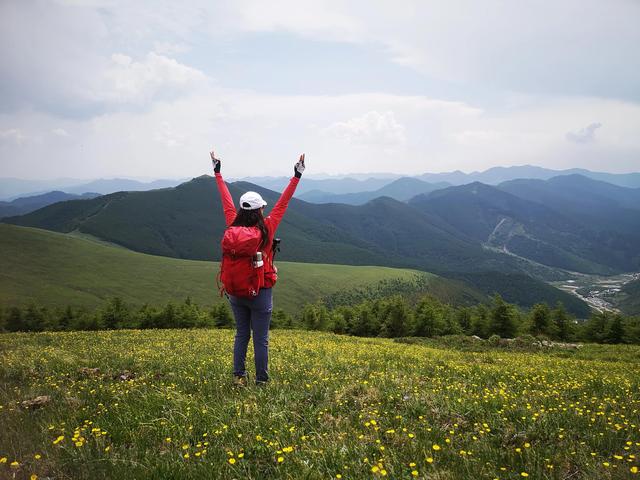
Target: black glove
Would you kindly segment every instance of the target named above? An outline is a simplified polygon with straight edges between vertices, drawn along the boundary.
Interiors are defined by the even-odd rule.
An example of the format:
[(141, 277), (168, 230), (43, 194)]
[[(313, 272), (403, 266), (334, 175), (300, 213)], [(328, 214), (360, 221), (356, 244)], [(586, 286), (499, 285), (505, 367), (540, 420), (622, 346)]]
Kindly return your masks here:
[(303, 171), (304, 173), (305, 167), (305, 154), (301, 154), (299, 161), (294, 165), (294, 176), (297, 178), (301, 178)]
[(221, 165), (221, 160), (216, 158), (213, 151), (211, 151), (210, 154), (211, 159), (215, 174), (216, 173), (220, 173)]

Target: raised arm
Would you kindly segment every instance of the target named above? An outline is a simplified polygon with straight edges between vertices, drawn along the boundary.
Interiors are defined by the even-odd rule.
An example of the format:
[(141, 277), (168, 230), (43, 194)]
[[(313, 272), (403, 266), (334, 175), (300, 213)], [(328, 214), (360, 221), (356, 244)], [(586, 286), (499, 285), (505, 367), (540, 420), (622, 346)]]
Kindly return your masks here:
[(271, 224), (272, 230), (275, 231), (281, 221), (288, 206), (288, 204), (295, 191), (305, 167), (305, 155), (302, 154), (299, 161), (294, 165), (294, 177), (291, 178), (288, 185), (283, 192), (271, 211), (269, 215), (264, 221)]
[(234, 205), (233, 200), (226, 184), (224, 181), (220, 172), (221, 166), (221, 160), (216, 158), (215, 158), (213, 150), (210, 154), (212, 161), (216, 182), (221, 199), (226, 225), (230, 226), (236, 218), (236, 209)]

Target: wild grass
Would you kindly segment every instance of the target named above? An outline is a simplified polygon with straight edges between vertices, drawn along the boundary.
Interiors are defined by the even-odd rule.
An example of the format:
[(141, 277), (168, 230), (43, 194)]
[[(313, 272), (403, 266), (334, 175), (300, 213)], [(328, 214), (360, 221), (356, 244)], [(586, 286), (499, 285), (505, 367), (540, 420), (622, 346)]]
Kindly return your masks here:
[[(271, 333), (270, 384), (266, 387), (233, 388), (230, 377), (233, 330), (122, 331), (21, 334), (0, 334), (0, 478), (186, 478), (277, 478), (342, 479), (384, 478), (477, 479), (483, 478), (588, 479), (632, 478), (640, 463), (640, 375), (638, 347), (587, 346), (570, 359), (541, 352), (463, 351), (437, 346), (398, 343), (388, 339), (359, 338), (315, 332), (276, 330)], [(20, 402), (46, 394), (51, 401), (38, 409), (25, 409)], [(251, 354), (247, 365), (253, 371)]]

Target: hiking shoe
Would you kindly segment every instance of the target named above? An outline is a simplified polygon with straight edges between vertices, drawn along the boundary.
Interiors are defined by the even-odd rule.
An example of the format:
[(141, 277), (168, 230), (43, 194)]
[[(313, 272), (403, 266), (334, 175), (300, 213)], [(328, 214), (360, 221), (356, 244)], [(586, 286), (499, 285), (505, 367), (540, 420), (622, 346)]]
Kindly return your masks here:
[(260, 388), (265, 388), (268, 384), (268, 382), (264, 381), (256, 381), (256, 386)]
[(248, 383), (247, 377), (245, 376), (234, 376), (233, 382), (234, 386), (245, 387), (247, 387)]

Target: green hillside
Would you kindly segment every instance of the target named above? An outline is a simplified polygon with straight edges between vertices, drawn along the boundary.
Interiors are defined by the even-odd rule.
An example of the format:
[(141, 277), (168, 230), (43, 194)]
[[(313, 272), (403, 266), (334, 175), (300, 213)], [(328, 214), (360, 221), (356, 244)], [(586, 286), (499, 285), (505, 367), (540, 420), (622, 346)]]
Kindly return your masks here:
[[(175, 187), (142, 192), (119, 192), (84, 201), (67, 201), (51, 205), (21, 217), (4, 218), (3, 222), (46, 229), (66, 233), (76, 230), (121, 245), (138, 252), (192, 260), (219, 260), (219, 250), (211, 239), (221, 239), (225, 226), (219, 195), (212, 178), (203, 176)], [(335, 228), (301, 217), (291, 208), (278, 230), (283, 239), (282, 260), (324, 263), (374, 265), (380, 256), (371, 251), (367, 242), (346, 235)], [(238, 183), (228, 186), (235, 199), (254, 185)], [(272, 207), (280, 194), (267, 190), (263, 196)]]
[(619, 308), (628, 315), (640, 315), (640, 278), (639, 280), (635, 280), (624, 285), (617, 297), (617, 307)]
[(543, 298), (546, 303), (554, 305), (558, 302), (562, 302), (566, 309), (579, 318), (587, 318), (592, 310), (582, 299), (543, 282), (532, 281), (531, 277), (521, 274), (505, 274), (494, 272), (485, 273), (471, 273), (454, 275), (455, 277), (466, 284), (487, 295), (492, 296), (498, 293), (508, 302), (527, 307), (533, 306)]
[(488, 185), (477, 182), (471, 184), (440, 190), (429, 195), (420, 195), (409, 201), (412, 206), (443, 219), (458, 231), (477, 241), (515, 254), (542, 264), (572, 271), (600, 274), (613, 274), (616, 268), (622, 270), (628, 266), (631, 254), (601, 243), (595, 232), (550, 208), (530, 200), (526, 200)]
[[(483, 250), (479, 244), (458, 238), (451, 227), (437, 218), (427, 218), (405, 204), (386, 197), (361, 206), (335, 204), (314, 205), (294, 198), (277, 232), (283, 240), (281, 259), (290, 261), (352, 265), (374, 265), (417, 269), (442, 273), (450, 270), (463, 272), (488, 270), (516, 271), (509, 257)], [(219, 249), (213, 247), (211, 239), (220, 239), (226, 226), (214, 178), (203, 176), (175, 187), (144, 192), (119, 192), (89, 200), (59, 202), (23, 216), (4, 218), (3, 222), (67, 233), (75, 230), (148, 254), (195, 260), (219, 260)], [(280, 194), (246, 182), (229, 183), (231, 195), (236, 199), (248, 189), (259, 192), (272, 208)]]
[[(131, 304), (155, 303), (163, 304), (170, 300), (182, 301), (188, 295), (198, 304), (210, 304), (221, 301), (216, 288), (217, 262), (186, 260), (144, 254), (79, 237), (33, 228), (0, 224), (0, 302), (6, 305), (23, 304), (33, 301), (49, 305), (82, 305), (91, 307), (101, 304), (107, 297), (119, 296)], [(280, 281), (274, 291), (276, 308), (281, 308), (290, 313), (296, 312), (302, 304), (342, 292), (372, 288), (384, 281), (399, 280), (405, 284), (411, 284), (422, 276), (427, 276), (426, 289), (439, 297), (455, 301), (458, 290), (468, 298), (471, 289), (464, 289), (447, 280), (432, 275), (410, 270), (381, 267), (310, 264), (279, 262)], [(482, 295), (476, 294), (475, 300), (481, 299)]]
[[(442, 273), (449, 271), (518, 271), (510, 257), (485, 250), (475, 241), (458, 237), (459, 233), (439, 218), (426, 216), (405, 204), (389, 198), (378, 199), (361, 206), (334, 204), (312, 204), (293, 198), (277, 233), (283, 238), (282, 259), (291, 261), (357, 265), (374, 265), (417, 269)], [(219, 249), (212, 248), (211, 239), (221, 238), (225, 225), (218, 193), (213, 178), (203, 175), (176, 187), (143, 192), (119, 192), (90, 200), (61, 202), (20, 217), (5, 218), (3, 222), (67, 233), (76, 230), (122, 245), (132, 250), (157, 255), (197, 260), (219, 260)], [(280, 194), (246, 182), (229, 183), (229, 191), (235, 199), (248, 190), (256, 190), (272, 207)]]

